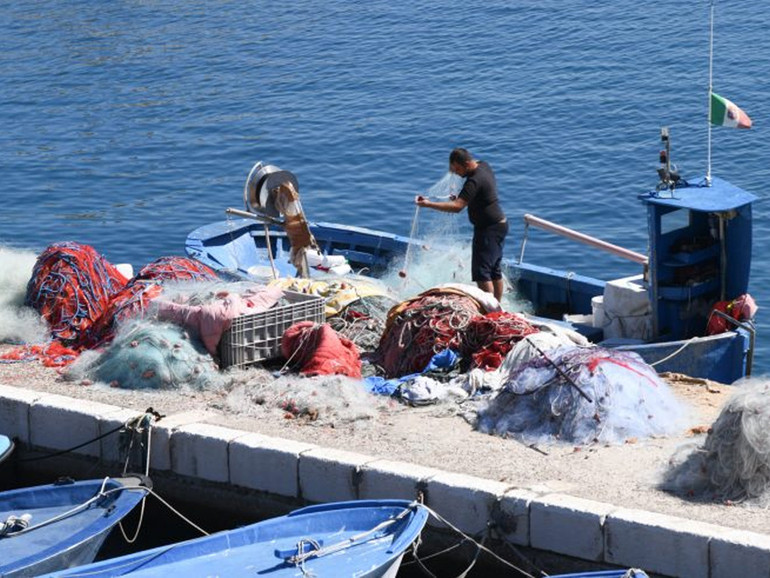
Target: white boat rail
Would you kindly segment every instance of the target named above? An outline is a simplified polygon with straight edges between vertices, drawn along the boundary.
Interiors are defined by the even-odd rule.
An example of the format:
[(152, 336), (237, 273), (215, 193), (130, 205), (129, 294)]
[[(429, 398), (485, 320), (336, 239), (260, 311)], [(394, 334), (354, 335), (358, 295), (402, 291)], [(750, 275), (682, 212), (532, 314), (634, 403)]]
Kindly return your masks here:
[(539, 228), (602, 250), (642, 265), (647, 268), (649, 260), (647, 256), (596, 238), (591, 236), (557, 224), (535, 216), (531, 214), (524, 214), (525, 227), (519, 260), (520, 264), (523, 261), (529, 226), (531, 225)]

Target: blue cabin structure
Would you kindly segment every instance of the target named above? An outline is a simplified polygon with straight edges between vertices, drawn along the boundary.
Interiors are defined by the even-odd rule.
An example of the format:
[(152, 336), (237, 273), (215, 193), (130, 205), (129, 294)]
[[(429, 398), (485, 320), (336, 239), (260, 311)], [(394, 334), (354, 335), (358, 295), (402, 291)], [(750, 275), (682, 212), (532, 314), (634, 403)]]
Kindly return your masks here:
[(649, 280), (648, 287), (652, 309), (653, 335), (654, 340), (684, 339), (705, 334), (707, 320), (714, 304), (719, 301), (731, 300), (747, 292), (750, 272), (752, 239), (752, 203), (757, 197), (717, 177), (708, 185), (705, 178), (697, 184), (687, 184), (639, 196), (647, 208), (649, 239)]
[[(705, 177), (690, 183), (677, 177), (676, 183), (668, 182), (638, 196), (646, 207), (648, 226), (648, 253), (644, 262), (644, 273), (633, 278), (605, 281), (524, 261), (523, 252), (518, 261), (507, 261), (510, 277), (515, 281), (518, 294), (532, 303), (534, 315), (557, 319), (594, 313), (592, 306), (597, 298), (607, 297), (607, 286), (622, 280), (625, 288), (634, 287), (648, 301), (649, 331), (633, 339), (608, 337), (606, 330), (570, 321), (572, 326), (592, 341), (603, 346), (635, 352), (660, 372), (673, 372), (730, 383), (750, 373), (754, 346), (754, 329), (752, 323), (728, 323), (730, 331), (717, 335), (707, 335), (707, 324), (717, 302), (732, 300), (748, 292), (752, 245), (752, 206), (755, 196), (724, 180), (715, 178), (707, 185)], [(533, 224), (582, 242), (586, 236), (540, 219), (532, 219)], [(638, 311), (625, 318), (631, 321)], [(589, 244), (603, 243), (595, 238)], [(613, 252), (620, 248), (604, 248)]]

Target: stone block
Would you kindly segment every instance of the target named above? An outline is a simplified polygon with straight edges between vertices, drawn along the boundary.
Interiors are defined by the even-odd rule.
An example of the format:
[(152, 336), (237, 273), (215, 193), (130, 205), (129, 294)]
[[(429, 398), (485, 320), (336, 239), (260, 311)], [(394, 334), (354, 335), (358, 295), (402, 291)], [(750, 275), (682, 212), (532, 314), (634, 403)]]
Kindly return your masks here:
[(30, 406), (29, 415), (30, 445), (46, 450), (66, 450), (90, 441), (87, 445), (73, 451), (78, 454), (99, 457), (101, 452), (100, 433), (99, 416), (116, 411), (117, 407), (96, 402), (55, 395), (48, 395), (38, 399)]
[(378, 459), (366, 465), (360, 472), (359, 499), (398, 499), (415, 500), (422, 489), (426, 487), (427, 481), (442, 472), (439, 470), (408, 463), (382, 459)]
[(5, 385), (0, 385), (0, 433), (11, 438), (16, 438), (23, 443), (30, 443), (29, 418), (29, 407), (46, 394)]
[(302, 453), (299, 459), (299, 480), (301, 497), (308, 501), (317, 503), (352, 500), (358, 498), (359, 473), (364, 465), (376, 459), (369, 456), (330, 448), (319, 448)]
[(216, 482), (229, 483), (229, 445), (231, 441), (245, 435), (245, 432), (208, 424), (195, 423), (182, 426), (173, 431), (169, 444), (172, 471), (180, 475)]
[(649, 573), (655, 573), (667, 576), (709, 576), (709, 542), (711, 535), (718, 531), (719, 527), (708, 524), (641, 510), (619, 509), (608, 515), (605, 521), (605, 561), (617, 565), (642, 568)]
[(230, 442), (230, 483), (244, 487), (289, 497), (299, 497), (299, 462), (301, 454), (319, 448), (315, 445), (284, 439), (274, 438), (254, 433), (250, 433)]
[(507, 491), (498, 501), (492, 517), (498, 531), (511, 543), (523, 546), (530, 546), (530, 505), (532, 501), (538, 498), (539, 494), (523, 489), (518, 488)]
[(611, 505), (562, 494), (551, 494), (534, 499), (530, 504), (530, 543), (533, 548), (545, 550), (593, 561), (602, 561), (604, 557), (604, 543), (603, 526), (606, 516), (617, 508)]
[(151, 441), (150, 464), (152, 469), (159, 470), (171, 470), (171, 459), (170, 442), (173, 432), (177, 429), (185, 425), (196, 423), (203, 423), (209, 414), (209, 412), (197, 410), (194, 410), (165, 416), (157, 422), (153, 422)]
[[(512, 487), (508, 484), (457, 473), (443, 472), (428, 480), (426, 494), (426, 505), (458, 529), (467, 534), (473, 536), (479, 535), (487, 529), (487, 525), (492, 519), (492, 514), (498, 500)], [(438, 527), (446, 527), (443, 523), (431, 518), (429, 524)]]
[(710, 578), (732, 578), (739, 574), (743, 578), (768, 578), (770, 574), (770, 536), (746, 531), (722, 528), (712, 536), (709, 545)]

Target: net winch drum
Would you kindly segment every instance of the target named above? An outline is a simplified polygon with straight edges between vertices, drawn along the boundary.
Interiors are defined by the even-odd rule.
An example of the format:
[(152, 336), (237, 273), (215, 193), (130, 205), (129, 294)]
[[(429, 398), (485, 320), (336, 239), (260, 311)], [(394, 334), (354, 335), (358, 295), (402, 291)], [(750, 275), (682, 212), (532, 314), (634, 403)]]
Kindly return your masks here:
[(260, 161), (254, 165), (249, 174), (244, 189), (244, 201), (246, 209), (252, 212), (264, 214), (273, 217), (279, 217), (280, 213), (275, 205), (275, 197), (271, 192), (282, 183), (287, 182), (291, 183), (297, 192), (299, 189), (298, 182), (294, 174), (288, 171), (284, 171), (273, 165), (265, 165)]

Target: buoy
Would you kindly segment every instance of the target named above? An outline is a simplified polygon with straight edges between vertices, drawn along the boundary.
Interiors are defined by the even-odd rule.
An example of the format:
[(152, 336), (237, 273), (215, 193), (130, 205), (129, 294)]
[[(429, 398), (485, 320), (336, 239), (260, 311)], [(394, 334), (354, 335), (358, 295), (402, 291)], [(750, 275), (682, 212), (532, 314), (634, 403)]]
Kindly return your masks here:
[(406, 271), (402, 269), (398, 273), (399, 277), (404, 278), (408, 275), (407, 274)]

